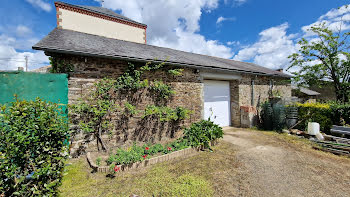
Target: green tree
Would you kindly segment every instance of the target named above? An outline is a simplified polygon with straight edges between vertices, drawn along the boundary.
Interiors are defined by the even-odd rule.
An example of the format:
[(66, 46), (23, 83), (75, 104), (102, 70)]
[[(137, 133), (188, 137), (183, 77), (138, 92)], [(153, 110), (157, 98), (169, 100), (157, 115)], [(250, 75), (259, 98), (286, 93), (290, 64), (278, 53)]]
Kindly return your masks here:
[(288, 69), (297, 68), (297, 72), (293, 72), (295, 82), (299, 85), (317, 85), (321, 86), (323, 81), (332, 81), (334, 85), (336, 97), (337, 101), (344, 102), (348, 102), (350, 93), (350, 52), (349, 54), (350, 45), (348, 38), (350, 32), (343, 32), (341, 25), (340, 25), (337, 31), (333, 31), (324, 23), (314, 26), (309, 29), (316, 36), (315, 39), (309, 40), (302, 38), (298, 43), (300, 46), (299, 52), (288, 56), (291, 60), (291, 64)]

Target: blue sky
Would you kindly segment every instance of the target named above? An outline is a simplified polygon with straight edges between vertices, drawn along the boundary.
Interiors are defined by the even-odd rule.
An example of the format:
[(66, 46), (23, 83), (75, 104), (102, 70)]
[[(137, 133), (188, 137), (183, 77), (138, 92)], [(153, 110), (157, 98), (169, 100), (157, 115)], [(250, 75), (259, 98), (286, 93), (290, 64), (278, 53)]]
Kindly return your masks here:
[[(297, 51), (297, 40), (303, 37), (313, 38), (305, 31), (309, 25), (322, 21), (332, 27), (336, 25), (341, 15), (344, 21), (350, 21), (350, 8), (336, 9), (344, 5), (349, 4), (349, 0), (208, 0), (105, 0), (103, 6), (112, 9), (121, 14), (148, 25), (147, 34), (149, 44), (173, 48), (181, 50), (256, 63), (263, 66), (275, 69), (288, 67), (288, 61), (287, 55)], [(0, 70), (10, 70), (24, 65), (24, 57), (29, 56), (29, 70), (48, 64), (48, 58), (41, 52), (31, 50), (31, 46), (41, 39), (56, 27), (56, 13), (53, 0), (2, 0), (0, 11)], [(80, 5), (91, 5), (97, 6), (101, 4), (96, 0), (62, 0), (68, 3)], [(344, 30), (349, 30), (350, 26), (345, 26)]]

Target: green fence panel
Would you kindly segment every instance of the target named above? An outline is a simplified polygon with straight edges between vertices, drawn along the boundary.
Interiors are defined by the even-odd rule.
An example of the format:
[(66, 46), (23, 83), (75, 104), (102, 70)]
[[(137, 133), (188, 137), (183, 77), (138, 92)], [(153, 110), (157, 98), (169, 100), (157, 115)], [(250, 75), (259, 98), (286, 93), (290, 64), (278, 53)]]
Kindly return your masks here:
[(0, 104), (5, 104), (14, 101), (16, 94), (18, 99), (33, 100), (38, 97), (43, 100), (61, 104), (64, 111), (67, 113), (66, 106), (68, 103), (68, 78), (67, 74), (36, 73), (15, 71), (17, 72), (0, 72)]

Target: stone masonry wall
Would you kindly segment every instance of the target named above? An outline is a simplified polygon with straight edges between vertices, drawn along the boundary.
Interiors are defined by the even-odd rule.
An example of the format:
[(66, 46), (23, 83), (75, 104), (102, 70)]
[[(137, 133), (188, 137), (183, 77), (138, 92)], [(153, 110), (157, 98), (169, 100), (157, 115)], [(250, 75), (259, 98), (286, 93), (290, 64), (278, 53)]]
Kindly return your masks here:
[[(198, 72), (193, 69), (188, 68), (184, 68), (183, 75), (178, 77), (171, 76), (164, 70), (144, 74), (149, 81), (155, 80), (162, 80), (172, 86), (176, 93), (173, 97), (163, 104), (172, 107), (180, 106), (194, 111), (189, 119), (178, 124), (156, 121), (153, 119), (142, 119), (140, 114), (120, 121), (122, 114), (115, 114), (113, 120), (116, 128), (112, 135), (104, 134), (103, 138), (109, 148), (124, 146), (130, 146), (133, 141), (146, 142), (166, 142), (172, 138), (176, 138), (182, 135), (181, 131), (184, 126), (188, 126), (192, 123), (201, 119), (203, 112), (203, 82)], [(116, 78), (123, 74), (129, 64), (125, 61), (103, 58), (68, 55), (49, 54), (60, 58), (74, 67), (74, 72), (70, 73), (69, 83), (68, 81), (69, 91), (68, 95), (70, 104), (74, 103), (89, 91), (94, 82), (105, 77)], [(270, 80), (274, 80), (273, 90), (278, 92), (284, 98), (291, 97), (291, 90), (290, 83), (281, 78), (262, 76), (255, 76), (243, 74), (240, 80), (234, 80), (230, 81), (231, 109), (231, 125), (237, 127), (241, 127), (241, 106), (252, 106), (251, 100), (252, 96), (252, 79), (254, 79), (254, 102), (253, 106), (256, 107), (269, 98)], [(72, 151), (78, 154), (96, 150), (96, 140), (92, 137), (80, 132), (75, 132), (72, 138)], [(142, 110), (149, 104), (161, 104), (151, 98), (148, 92), (138, 92), (133, 96), (138, 98), (136, 103), (138, 109)], [(125, 100), (120, 100), (121, 104)]]
[[(161, 122), (153, 119), (141, 118), (142, 114), (136, 115), (130, 118), (122, 117), (122, 114), (115, 114), (113, 120), (116, 128), (112, 135), (105, 134), (102, 136), (108, 148), (113, 149), (113, 147), (130, 146), (133, 141), (146, 142), (166, 142), (172, 138), (176, 138), (182, 135), (181, 131), (183, 127), (188, 125), (201, 119), (203, 106), (202, 99), (202, 84), (200, 80), (199, 74), (192, 69), (185, 68), (182, 76), (176, 77), (167, 74), (166, 70), (145, 73), (144, 76), (151, 81), (157, 79), (169, 83), (176, 92), (174, 96), (163, 104), (172, 107), (180, 106), (194, 111), (187, 120), (179, 123)], [(74, 68), (74, 72), (70, 73), (68, 85), (69, 89), (68, 95), (70, 104), (76, 103), (78, 99), (90, 91), (93, 84), (98, 80), (105, 77), (116, 78), (123, 74), (128, 65), (125, 61), (92, 57), (86, 57), (69, 55), (61, 56), (55, 56), (61, 58), (67, 63), (71, 64)], [(77, 132), (73, 133), (71, 151), (74, 156), (85, 153), (87, 151), (92, 151), (96, 150), (96, 141), (92, 136), (88, 136), (82, 132), (78, 132), (77, 126), (73, 127)], [(157, 101), (153, 100), (149, 92), (146, 91), (142, 92), (137, 92), (133, 95), (137, 100), (135, 104), (139, 110), (143, 110), (149, 104), (161, 104)], [(121, 105), (125, 100), (121, 99), (120, 101)]]
[[(269, 96), (270, 86), (270, 80), (274, 81), (273, 82), (272, 91), (280, 94), (281, 98), (291, 98), (291, 87), (290, 83), (285, 78), (281, 78), (264, 76), (258, 76), (248, 75), (244, 74), (240, 80), (230, 81), (231, 97), (231, 122), (233, 126), (240, 127), (241, 125), (241, 115), (240, 106), (252, 106), (258, 108), (260, 104), (268, 100)], [(254, 103), (252, 103), (252, 81), (254, 78), (254, 100), (253, 98)]]

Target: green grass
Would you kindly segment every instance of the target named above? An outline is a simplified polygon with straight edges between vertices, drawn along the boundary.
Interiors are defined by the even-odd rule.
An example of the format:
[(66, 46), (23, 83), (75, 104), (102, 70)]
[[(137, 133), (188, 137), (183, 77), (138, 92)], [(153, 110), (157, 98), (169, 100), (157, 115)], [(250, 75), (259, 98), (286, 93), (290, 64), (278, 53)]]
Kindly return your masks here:
[(231, 187), (227, 182), (228, 178), (231, 178), (235, 175), (234, 152), (231, 145), (222, 141), (218, 146), (214, 147), (214, 152), (202, 152), (196, 155), (167, 162), (143, 169), (126, 172), (117, 173), (114, 178), (108, 178), (105, 174), (92, 173), (84, 157), (78, 160), (71, 160), (72, 165), (66, 167), (66, 174), (63, 179), (63, 184), (60, 189), (62, 196), (72, 196), (76, 197), (83, 196), (129, 196), (133, 194), (139, 195), (144, 197), (149, 196), (221, 196), (224, 194), (234, 194)]

